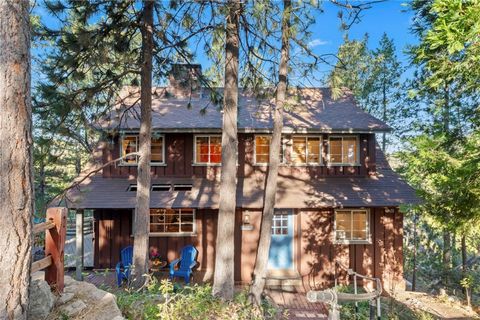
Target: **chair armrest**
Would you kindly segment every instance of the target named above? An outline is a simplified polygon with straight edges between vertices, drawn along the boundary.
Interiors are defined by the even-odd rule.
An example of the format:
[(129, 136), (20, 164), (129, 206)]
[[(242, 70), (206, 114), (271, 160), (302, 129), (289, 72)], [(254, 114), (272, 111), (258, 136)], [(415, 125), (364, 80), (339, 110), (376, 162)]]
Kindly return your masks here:
[(177, 259), (173, 261), (172, 261), (169, 266), (170, 270), (170, 272), (173, 272), (175, 267), (181, 260), (182, 259)]
[(190, 268), (191, 269), (193, 269), (197, 264), (197, 262), (195, 261), (191, 263)]
[(130, 264), (124, 267), (124, 272), (125, 276), (129, 277), (130, 276), (131, 268), (132, 270), (132, 265)]
[(121, 271), (122, 263), (120, 262), (118, 262), (115, 269), (116, 269), (116, 273), (119, 274), (117, 273), (121, 273)]

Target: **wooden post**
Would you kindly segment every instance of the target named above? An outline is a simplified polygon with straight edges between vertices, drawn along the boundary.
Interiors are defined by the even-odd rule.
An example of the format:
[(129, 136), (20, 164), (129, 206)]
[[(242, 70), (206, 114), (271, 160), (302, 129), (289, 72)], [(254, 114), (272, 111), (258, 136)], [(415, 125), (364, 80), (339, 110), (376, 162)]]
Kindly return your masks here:
[(45, 279), (50, 286), (55, 290), (62, 293), (64, 286), (64, 247), (66, 235), (66, 223), (68, 208), (55, 207), (53, 208), (49, 208), (46, 215), (47, 221), (51, 220), (55, 223), (55, 227), (46, 231), (45, 248), (45, 256), (51, 255), (53, 263), (45, 269)]
[(84, 243), (83, 245), (84, 235), (83, 229), (84, 221), (84, 210), (77, 210), (76, 213), (76, 280), (83, 281), (83, 277), (82, 273), (84, 264), (84, 254), (83, 256), (84, 248)]

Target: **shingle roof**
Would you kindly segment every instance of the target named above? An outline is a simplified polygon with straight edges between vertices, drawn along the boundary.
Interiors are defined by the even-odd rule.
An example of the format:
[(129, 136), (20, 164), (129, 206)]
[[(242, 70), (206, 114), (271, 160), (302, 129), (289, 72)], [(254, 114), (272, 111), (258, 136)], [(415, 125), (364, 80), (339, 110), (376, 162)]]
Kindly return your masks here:
[[(284, 132), (380, 132), (391, 130), (386, 124), (359, 108), (350, 94), (346, 94), (336, 100), (332, 99), (330, 89), (324, 88), (306, 88), (292, 90), (285, 111)], [(222, 123), (222, 113), (219, 107), (213, 104), (209, 94), (205, 92), (197, 98), (176, 98), (165, 94), (166, 88), (155, 88), (152, 103), (152, 125), (153, 129), (168, 131), (191, 131), (220, 130)], [(273, 100), (260, 100), (245, 92), (241, 91), (239, 97), (238, 131), (270, 131), (273, 127)], [(139, 128), (138, 88), (133, 88), (117, 107), (97, 124), (104, 129), (130, 129), (134, 130)], [(200, 111), (204, 109), (204, 114)]]
[[(345, 177), (331, 177), (315, 179), (301, 179), (289, 177), (279, 177), (278, 182), (276, 208), (356, 207), (365, 206), (397, 206), (403, 204), (415, 204), (419, 202), (414, 190), (391, 169), (381, 151), (377, 149), (377, 167), (378, 171), (374, 176), (349, 178)], [(127, 191), (130, 184), (136, 184), (136, 179), (116, 178), (104, 178), (100, 175), (96, 175), (87, 179), (78, 187), (69, 191), (67, 195), (68, 201), (67, 206), (76, 209), (113, 208), (135, 208), (136, 192)], [(219, 182), (202, 178), (182, 179), (153, 179), (151, 184), (164, 183), (193, 184), (192, 191), (164, 192), (166, 191), (151, 192), (150, 208), (218, 208), (219, 196)], [(245, 208), (261, 208), (263, 203), (264, 178), (260, 176), (252, 176), (238, 179), (237, 194), (237, 206)]]

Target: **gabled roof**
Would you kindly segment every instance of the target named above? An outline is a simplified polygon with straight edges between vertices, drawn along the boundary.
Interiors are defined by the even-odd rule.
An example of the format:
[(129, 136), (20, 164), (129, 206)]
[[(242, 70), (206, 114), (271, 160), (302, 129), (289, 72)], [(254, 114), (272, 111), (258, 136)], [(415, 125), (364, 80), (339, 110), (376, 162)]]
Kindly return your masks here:
[[(284, 132), (383, 132), (391, 130), (385, 123), (367, 113), (357, 106), (351, 94), (347, 94), (337, 99), (332, 98), (330, 89), (324, 88), (304, 88), (302, 89), (291, 89), (285, 111)], [(167, 88), (155, 88), (152, 103), (152, 126), (154, 130), (194, 132), (220, 131), (222, 124), (222, 114), (220, 106), (214, 104), (208, 91), (204, 89), (202, 93), (193, 98), (176, 98), (169, 94)], [(246, 92), (241, 90), (239, 96), (238, 132), (269, 132), (273, 127), (273, 113), (274, 99), (265, 99), (261, 100)], [(128, 93), (108, 116), (99, 121), (98, 126), (105, 129), (138, 130), (140, 124), (139, 101), (138, 87), (127, 89)]]
[[(301, 179), (290, 177), (278, 177), (276, 208), (307, 208), (340, 207), (395, 206), (403, 204), (419, 204), (419, 198), (415, 195), (415, 191), (391, 169), (382, 152), (377, 147), (377, 173), (371, 176), (363, 177), (331, 177), (311, 179), (307, 178)], [(67, 206), (74, 209), (83, 209), (108, 208), (115, 209), (135, 207), (136, 192), (127, 191), (129, 186), (136, 183), (136, 179), (118, 178), (103, 178), (100, 173), (87, 179), (78, 187), (70, 190), (67, 195)], [(193, 184), (192, 191), (167, 191), (151, 192), (150, 208), (208, 208), (217, 209), (219, 202), (219, 181), (202, 178), (170, 178), (168, 179), (153, 179), (151, 184)], [(263, 204), (263, 198), (265, 181), (262, 175), (238, 178), (237, 193), (237, 206), (244, 208), (261, 208)]]

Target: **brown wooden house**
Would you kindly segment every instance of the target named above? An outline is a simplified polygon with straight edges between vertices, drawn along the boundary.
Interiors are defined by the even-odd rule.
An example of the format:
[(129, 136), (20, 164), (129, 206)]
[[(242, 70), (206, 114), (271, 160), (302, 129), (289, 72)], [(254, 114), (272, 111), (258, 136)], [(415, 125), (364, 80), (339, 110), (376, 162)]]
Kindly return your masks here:
[[(349, 94), (334, 101), (328, 88), (306, 88), (292, 90), (290, 108), (286, 111), (282, 148), (282, 165), (279, 172), (276, 211), (272, 232), (269, 266), (272, 275), (284, 275), (300, 279), (305, 289), (329, 287), (339, 272), (334, 262), (337, 258), (361, 274), (380, 277), (388, 289), (403, 287), (402, 260), (402, 216), (399, 205), (418, 202), (414, 192), (390, 167), (375, 141), (375, 134), (391, 130), (386, 124), (361, 110)], [(156, 88), (153, 97), (152, 178), (151, 194), (150, 245), (159, 249), (161, 256), (169, 261), (176, 259), (183, 245), (192, 244), (199, 250), (197, 271), (208, 281), (213, 274), (217, 225), (221, 152), (221, 111), (211, 101), (208, 91), (199, 87), (190, 95), (185, 93), (180, 81), (173, 76), (168, 87)], [(235, 280), (244, 283), (250, 282), (255, 260), (271, 131), (273, 127), (271, 101), (261, 101), (243, 91), (239, 99), (239, 143), (235, 259)], [(131, 157), (110, 165), (85, 180), (68, 194), (68, 206), (81, 212), (85, 209), (95, 210), (94, 268), (113, 268), (118, 261), (121, 248), (133, 243), (132, 230), (136, 191), (137, 158)], [(103, 164), (138, 149), (138, 88), (127, 88), (114, 112), (98, 124), (109, 134), (101, 150)]]

